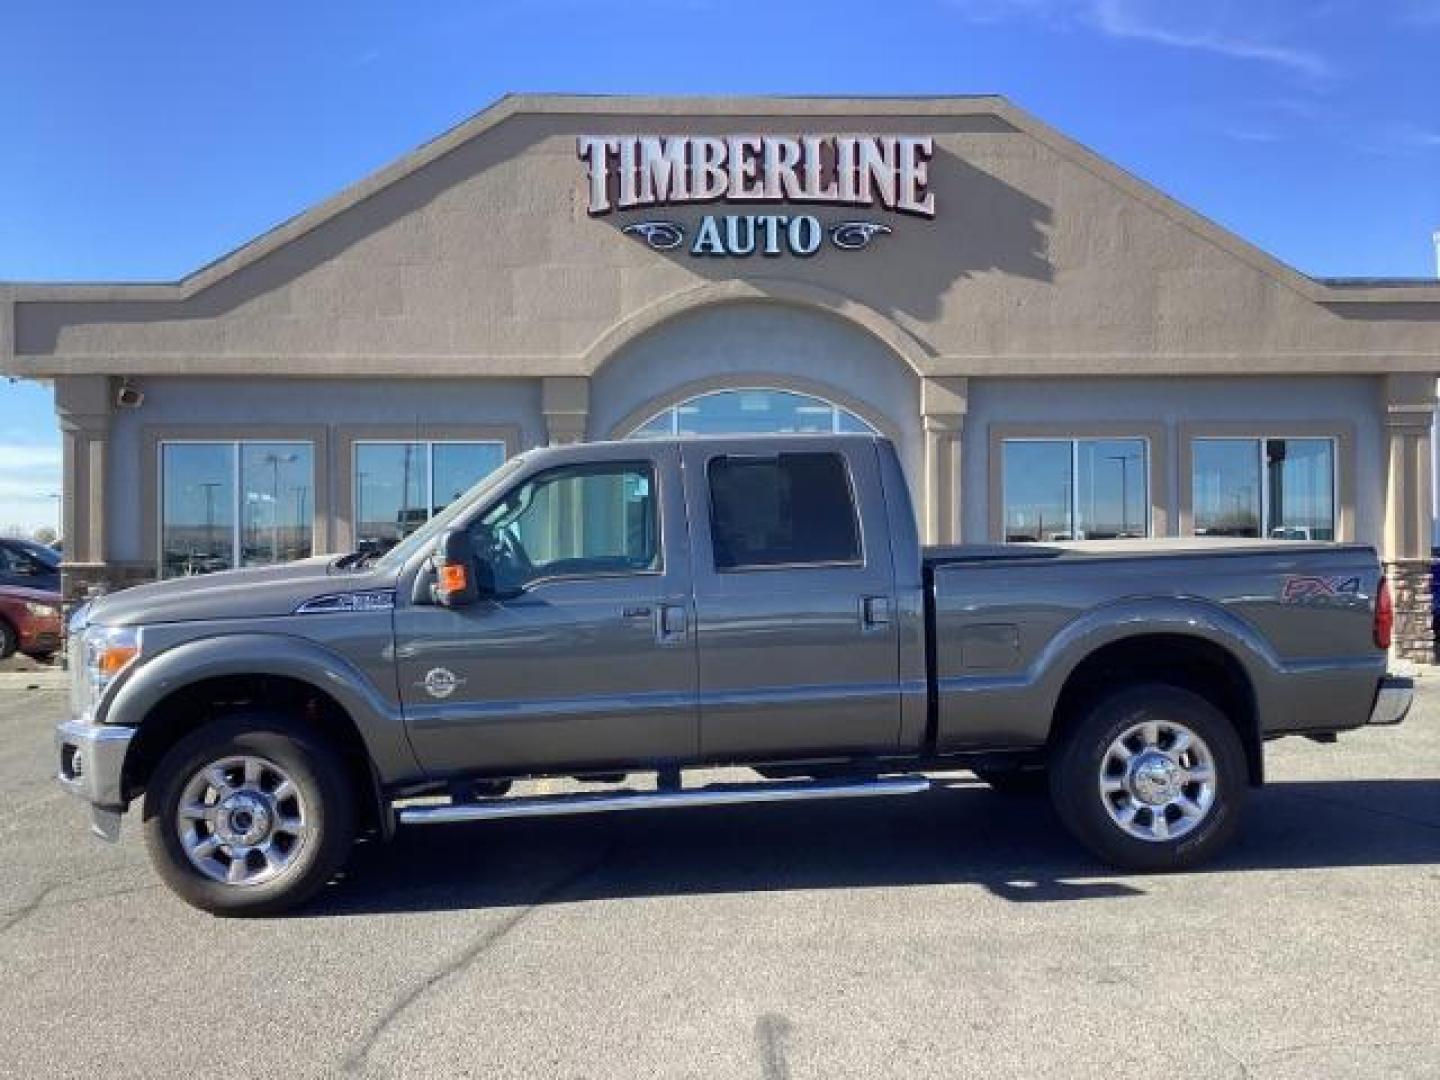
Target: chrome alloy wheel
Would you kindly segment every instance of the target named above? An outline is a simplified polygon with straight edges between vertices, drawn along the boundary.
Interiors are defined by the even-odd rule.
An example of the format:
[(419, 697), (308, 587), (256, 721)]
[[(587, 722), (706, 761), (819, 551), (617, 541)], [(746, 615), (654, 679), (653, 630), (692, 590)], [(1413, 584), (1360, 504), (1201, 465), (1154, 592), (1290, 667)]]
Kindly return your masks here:
[(261, 756), (227, 756), (203, 767), (187, 781), (180, 798), (175, 823), (181, 843), (191, 863), (210, 879), (232, 885), (257, 885), (271, 880), (293, 864), (312, 835), (312, 824), (299, 788), (279, 766)]
[(1127, 834), (1143, 841), (1162, 842), (1182, 837), (1198, 826), (1209, 813), (1216, 795), (1216, 765), (1210, 749), (1196, 733), (1181, 724), (1164, 720), (1147, 720), (1130, 727), (1111, 743), (1101, 762), (1098, 791), (1111, 819)]

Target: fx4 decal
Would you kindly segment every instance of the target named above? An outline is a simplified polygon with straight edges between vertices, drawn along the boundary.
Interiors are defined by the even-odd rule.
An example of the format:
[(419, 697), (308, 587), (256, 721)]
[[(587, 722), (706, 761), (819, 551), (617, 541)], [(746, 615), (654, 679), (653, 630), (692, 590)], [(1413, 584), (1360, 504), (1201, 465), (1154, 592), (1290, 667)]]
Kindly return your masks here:
[(1361, 580), (1359, 576), (1325, 576), (1291, 575), (1282, 580), (1281, 602), (1294, 603), (1337, 597), (1359, 597), (1361, 590)]

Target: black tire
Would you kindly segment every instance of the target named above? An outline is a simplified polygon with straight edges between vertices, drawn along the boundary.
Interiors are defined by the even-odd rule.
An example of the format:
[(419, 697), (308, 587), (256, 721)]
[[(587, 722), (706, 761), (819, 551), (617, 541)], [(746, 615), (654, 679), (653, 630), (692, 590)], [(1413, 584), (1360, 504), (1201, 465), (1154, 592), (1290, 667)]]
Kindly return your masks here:
[[(1087, 848), (1105, 862), (1120, 868), (1144, 871), (1184, 870), (1211, 859), (1227, 845), (1237, 830), (1248, 789), (1248, 772), (1245, 752), (1234, 725), (1217, 707), (1191, 691), (1159, 683), (1129, 687), (1099, 700), (1080, 715), (1064, 735), (1050, 764), (1050, 789), (1055, 808), (1065, 827)], [(1110, 745), (1130, 728), (1149, 719), (1181, 723), (1205, 743), (1213, 760), (1214, 795), (1207, 812), (1183, 835), (1173, 839), (1141, 839), (1128, 833), (1110, 814), (1100, 790), (1101, 771)]]
[(1003, 769), (977, 768), (972, 770), (978, 778), (998, 793), (1008, 796), (1029, 797), (1044, 795), (1049, 792), (1049, 782), (1046, 770), (1037, 768), (1025, 769), (1017, 768)]
[(34, 661), (41, 664), (49, 664), (53, 663), (56, 654), (52, 651), (42, 651), (26, 654)]
[[(253, 916), (279, 914), (308, 900), (333, 877), (347, 859), (355, 837), (355, 795), (339, 751), (317, 733), (280, 715), (245, 714), (210, 722), (182, 739), (163, 756), (151, 775), (144, 798), (143, 825), (146, 845), (153, 865), (168, 887), (192, 906), (220, 916)], [(176, 824), (180, 799), (188, 782), (205, 766), (227, 756), (260, 756), (284, 770), (298, 789), (311, 823), (311, 832), (291, 863), (273, 878), (256, 884), (230, 884), (212, 879), (194, 866), (186, 852)]]
[(16, 633), (12, 626), (5, 619), (0, 619), (0, 660), (6, 659), (13, 655), (17, 648), (18, 641)]

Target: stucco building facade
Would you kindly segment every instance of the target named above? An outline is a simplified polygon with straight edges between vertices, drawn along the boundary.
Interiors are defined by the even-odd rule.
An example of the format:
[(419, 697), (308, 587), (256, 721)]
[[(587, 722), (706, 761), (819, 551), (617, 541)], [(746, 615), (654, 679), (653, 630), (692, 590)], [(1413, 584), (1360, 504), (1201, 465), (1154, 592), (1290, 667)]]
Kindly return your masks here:
[(66, 578), (69, 591), (391, 542), (504, 457), (543, 443), (691, 431), (876, 429), (900, 446), (927, 541), (1012, 541), (1207, 534), (1357, 540), (1379, 547), (1400, 593), (1402, 652), (1427, 657), (1430, 647), (1431, 429), (1440, 359), (1440, 286), (1430, 282), (1317, 280), (1296, 272), (1000, 99), (697, 99), (510, 97), (381, 172), (175, 284), (0, 286), (0, 372), (53, 381), (64, 439)]

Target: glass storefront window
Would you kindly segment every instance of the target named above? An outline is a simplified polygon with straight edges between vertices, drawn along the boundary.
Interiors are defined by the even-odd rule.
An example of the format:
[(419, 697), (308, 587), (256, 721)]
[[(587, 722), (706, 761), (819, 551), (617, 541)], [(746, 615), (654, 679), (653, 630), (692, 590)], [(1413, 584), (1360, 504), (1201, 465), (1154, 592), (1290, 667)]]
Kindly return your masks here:
[(313, 447), (305, 442), (229, 442), (166, 442), (160, 448), (161, 490), (161, 577), (173, 577), (209, 573), (244, 566), (265, 565), (307, 557), (313, 552)]
[(1196, 439), (1193, 445), (1193, 473), (1192, 490), (1195, 534), (1200, 535), (1242, 537), (1260, 536), (1262, 516), (1257, 440), (1229, 439)]
[(756, 388), (725, 390), (704, 394), (670, 407), (650, 419), (633, 431), (629, 438), (649, 438), (691, 435), (809, 433), (874, 433), (874, 428), (857, 415), (821, 398), (782, 390)]
[(241, 443), (240, 448), (240, 483), (241, 541), (240, 566), (268, 565), (308, 557), (312, 551), (312, 491), (313, 465), (311, 445), (300, 443)]
[(433, 441), (393, 442), (364, 441), (355, 443), (354, 466), (354, 499), (357, 547), (368, 546), (380, 551), (388, 550), (501, 464), (506, 456), (502, 442), (441, 442)]
[(1069, 441), (1049, 440), (1011, 440), (1004, 443), (1003, 477), (1005, 542), (1037, 542), (1071, 539), (1073, 486), (1072, 449)]
[(1013, 439), (1004, 441), (1002, 470), (1004, 535), (1005, 542), (1043, 542), (1144, 537), (1149, 534), (1148, 443), (1142, 438), (1110, 439)]
[(1335, 494), (1335, 443), (1329, 438), (1203, 438), (1194, 440), (1192, 451), (1192, 501), (1195, 535), (1258, 537), (1295, 540), (1334, 540), (1336, 533)]
[(1076, 444), (1077, 461), (1076, 480), (1077, 538), (1094, 539), (1138, 538), (1148, 535), (1148, 496), (1146, 443), (1142, 438), (1078, 440)]

